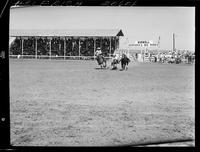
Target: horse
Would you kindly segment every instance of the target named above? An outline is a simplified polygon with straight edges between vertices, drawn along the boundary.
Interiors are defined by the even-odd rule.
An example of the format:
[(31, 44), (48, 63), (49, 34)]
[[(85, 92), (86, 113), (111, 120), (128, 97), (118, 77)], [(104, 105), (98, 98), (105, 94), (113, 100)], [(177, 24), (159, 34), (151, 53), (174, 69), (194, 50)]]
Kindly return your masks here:
[(120, 59), (122, 70), (126, 70), (125, 69), (127, 70), (128, 69), (128, 65), (130, 61), (130, 59), (124, 54), (122, 54), (122, 58)]
[(96, 59), (101, 68), (102, 70), (102, 68), (106, 68), (107, 67), (106, 60), (103, 56), (103, 55), (100, 54), (96, 56)]

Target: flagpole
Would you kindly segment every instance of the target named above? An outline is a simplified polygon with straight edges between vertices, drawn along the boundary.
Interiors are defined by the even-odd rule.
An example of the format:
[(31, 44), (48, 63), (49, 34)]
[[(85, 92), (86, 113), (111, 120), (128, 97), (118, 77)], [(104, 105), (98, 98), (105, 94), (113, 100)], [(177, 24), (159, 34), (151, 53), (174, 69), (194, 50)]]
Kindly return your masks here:
[(160, 37), (159, 35), (158, 42), (158, 52), (160, 52)]
[(175, 34), (173, 32), (173, 53), (175, 50)]

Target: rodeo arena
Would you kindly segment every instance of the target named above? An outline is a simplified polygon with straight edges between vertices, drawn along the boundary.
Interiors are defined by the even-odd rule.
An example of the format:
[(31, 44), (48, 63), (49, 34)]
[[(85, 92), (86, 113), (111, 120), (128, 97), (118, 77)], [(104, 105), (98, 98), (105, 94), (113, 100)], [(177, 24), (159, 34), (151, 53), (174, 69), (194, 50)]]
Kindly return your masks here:
[(150, 41), (136, 41), (135, 44), (129, 44), (129, 47), (134, 46), (145, 46), (145, 49), (141, 50), (119, 49), (119, 43), (120, 37), (124, 36), (122, 30), (105, 30), (100, 30), (12, 30), (9, 44), (10, 46), (10, 58), (35, 59), (54, 59), (69, 60), (67, 59), (76, 60), (95, 60), (99, 53), (106, 59), (112, 59), (113, 63), (117, 62), (115, 60), (120, 60), (122, 57), (124, 55), (133, 61), (140, 62), (149, 62), (168, 63), (181, 64), (179, 63), (191, 64), (195, 62), (195, 52), (187, 50), (175, 50), (177, 49), (169, 50), (158, 50), (159, 48), (154, 49), (156, 50), (148, 50), (147, 46), (155, 46), (159, 47), (160, 43), (154, 44)]
[[(11, 145), (16, 146), (132, 146), (179, 146), (195, 146), (194, 142), (195, 138), (194, 131), (195, 126), (194, 117), (194, 76), (195, 52), (188, 50), (180, 50), (176, 49), (174, 36), (172, 39), (173, 44), (171, 50), (161, 50), (162, 40), (161, 36), (154, 42), (150, 40), (137, 40), (133, 43), (129, 42), (123, 29), (43, 29), (16, 29), (10, 28), (9, 55), (10, 83), (10, 123)], [(127, 47), (122, 47), (124, 43)]]

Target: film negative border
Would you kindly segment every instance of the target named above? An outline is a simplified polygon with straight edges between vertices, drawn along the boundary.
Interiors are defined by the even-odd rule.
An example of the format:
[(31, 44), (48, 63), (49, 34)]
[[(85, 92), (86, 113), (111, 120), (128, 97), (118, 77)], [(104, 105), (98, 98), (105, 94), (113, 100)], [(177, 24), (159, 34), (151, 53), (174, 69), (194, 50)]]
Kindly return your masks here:
[[(109, 0), (111, 1), (105, 0), (51, 0), (47, 1), (47, 0), (6, 0), (0, 2), (0, 6), (1, 14), (0, 22), (1, 28), (2, 38), (0, 50), (0, 84), (1, 82), (0, 90), (1, 94), (0, 117), (0, 130), (1, 138), (0, 149), (11, 149), (14, 147), (10, 147), (10, 130), (9, 125), (10, 127), (9, 112), (9, 71), (8, 56), (9, 24), (9, 7), (12, 6), (32, 6), (36, 5), (47, 6), (151, 6), (155, 5), (168, 6), (196, 6), (200, 1), (194, 0), (181, 0), (183, 1), (177, 0), (178, 1), (170, 0), (157, 0), (153, 1), (139, 0), (129, 0), (119, 1)], [(200, 37), (196, 37), (196, 41), (198, 41)], [(196, 27), (200, 26), (198, 25), (200, 24), (196, 23)], [(197, 43), (196, 45), (197, 49), (199, 47)], [(198, 18), (196, 15), (196, 19)]]
[(173, 6), (182, 5), (193, 6), (198, 1), (192, 0), (176, 0), (178, 1), (170, 0), (13, 0), (9, 2), (12, 4), (10, 5), (15, 7), (24, 6), (32, 6), (36, 5), (47, 6), (166, 6), (164, 5)]

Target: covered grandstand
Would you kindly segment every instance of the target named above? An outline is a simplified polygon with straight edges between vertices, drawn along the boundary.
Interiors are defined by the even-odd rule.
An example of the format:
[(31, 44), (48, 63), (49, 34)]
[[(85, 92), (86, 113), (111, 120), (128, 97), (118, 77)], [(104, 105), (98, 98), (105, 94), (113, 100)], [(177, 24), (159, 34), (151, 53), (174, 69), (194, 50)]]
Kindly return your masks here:
[(120, 37), (124, 35), (121, 29), (92, 29), (90, 30), (84, 29), (57, 30), (50, 29), (46, 30), (39, 29), (29, 30), (10, 29), (10, 38), (13, 42), (10, 45), (10, 57), (27, 58), (32, 58), (39, 59), (37, 58), (60, 59), (94, 59), (94, 55), (97, 47), (100, 47), (104, 56), (109, 57), (113, 54), (116, 49), (119, 49)]

